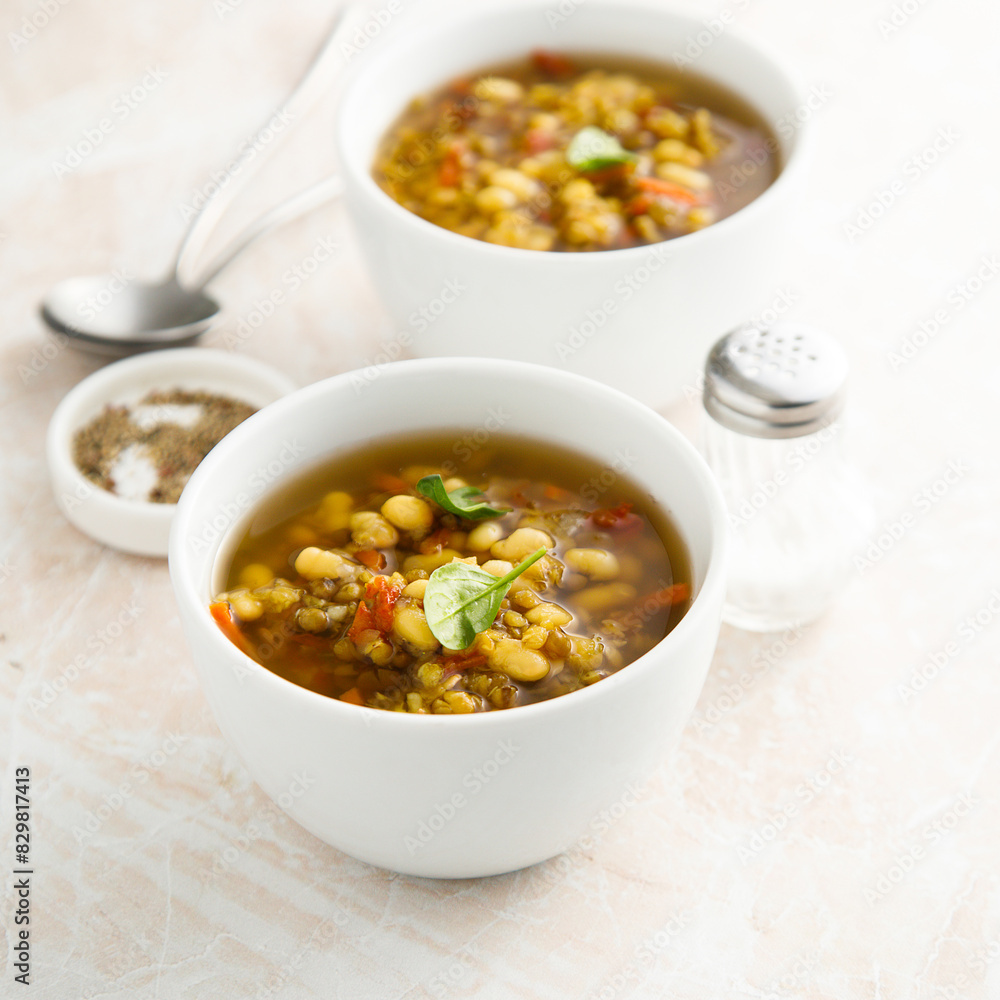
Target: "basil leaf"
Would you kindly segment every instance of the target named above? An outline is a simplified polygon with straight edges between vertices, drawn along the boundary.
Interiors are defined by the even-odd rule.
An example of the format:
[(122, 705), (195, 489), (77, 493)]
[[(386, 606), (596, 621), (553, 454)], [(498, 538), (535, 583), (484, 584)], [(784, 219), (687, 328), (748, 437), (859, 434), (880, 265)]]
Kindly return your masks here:
[(429, 577), (423, 600), (425, 617), (432, 633), (445, 647), (458, 650), (467, 648), (474, 640), (477, 634), (489, 628), (495, 620), (501, 603), (513, 580), (547, 553), (543, 546), (503, 577), (497, 578), (479, 568), (466, 563), (451, 563), (438, 567)]
[(587, 126), (575, 134), (566, 151), (566, 161), (580, 172), (588, 172), (633, 161), (637, 159), (635, 154), (623, 148), (616, 137), (594, 126)]
[(499, 517), (509, 512), (512, 508), (492, 508), (486, 500), (472, 502), (472, 498), (483, 496), (482, 491), (472, 486), (464, 486), (448, 492), (445, 488), (443, 478), (438, 474), (422, 477), (416, 487), (418, 492), (437, 503), (441, 508), (448, 512), (469, 520), (479, 520), (494, 517)]

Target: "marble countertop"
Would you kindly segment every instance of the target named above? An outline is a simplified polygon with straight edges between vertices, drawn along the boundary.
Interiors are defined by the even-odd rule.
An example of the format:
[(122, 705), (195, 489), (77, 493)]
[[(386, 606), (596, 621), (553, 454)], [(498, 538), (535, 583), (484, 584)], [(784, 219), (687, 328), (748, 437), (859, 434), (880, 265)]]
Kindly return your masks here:
[[(707, 24), (735, 23), (783, 48), (815, 93), (816, 154), (793, 267), (759, 302), (837, 333), (851, 354), (853, 454), (875, 486), (880, 528), (847, 591), (820, 623), (799, 633), (753, 635), (724, 627), (706, 687), (679, 746), (639, 795), (573, 851), (529, 870), (479, 881), (424, 881), (370, 868), (320, 843), (269, 803), (222, 740), (201, 694), (180, 629), (164, 562), (121, 555), (82, 536), (58, 514), (42, 461), (46, 422), (67, 390), (101, 363), (52, 341), (35, 314), (41, 293), (58, 278), (118, 266), (148, 276), (164, 268), (204, 181), (276, 106), (328, 21), (333, 4), (314, 0), (272, 6), (233, 0), (11, 0), (2, 10), (0, 234), (3, 472), (0, 482), (0, 803), (0, 917), (7, 959), (0, 996), (16, 996), (15, 769), (31, 769), (31, 997), (37, 998), (321, 997), (351, 1000), (450, 997), (907, 1000), (1000, 997), (1000, 677), (1000, 592), (997, 437), (1000, 386), (997, 96), (1000, 8), (973, 0), (848, 0), (825, 6), (782, 0), (700, 0), (688, 6)], [(338, 244), (332, 259), (237, 347), (304, 382), (366, 364), (391, 333), (340, 209), (332, 206), (262, 242), (216, 284), (228, 315), (204, 342), (225, 348), (259, 296), (323, 239)], [(261, 177), (260, 199), (321, 176), (329, 163), (332, 102), (319, 108)], [(396, 31), (425, 15), (415, 0), (396, 0)], [(665, 415), (691, 431), (695, 405), (682, 401)]]

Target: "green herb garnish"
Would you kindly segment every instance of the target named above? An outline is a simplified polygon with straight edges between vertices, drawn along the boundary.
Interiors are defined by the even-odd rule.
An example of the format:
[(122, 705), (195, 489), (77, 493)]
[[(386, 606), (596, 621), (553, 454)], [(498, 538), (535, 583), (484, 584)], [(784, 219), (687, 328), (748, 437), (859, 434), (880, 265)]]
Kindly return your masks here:
[(438, 567), (429, 577), (423, 600), (424, 611), (430, 631), (447, 648), (459, 650), (467, 648), (479, 633), (490, 627), (496, 619), (501, 603), (513, 580), (546, 554), (546, 548), (541, 547), (502, 578), (497, 578), (479, 568), (466, 563), (454, 562)]
[(569, 164), (580, 172), (590, 172), (633, 161), (637, 159), (636, 155), (622, 147), (616, 137), (594, 126), (587, 126), (575, 134), (566, 151), (566, 159)]
[(493, 508), (485, 499), (472, 502), (474, 498), (483, 496), (482, 491), (472, 486), (460, 487), (449, 492), (445, 488), (443, 478), (438, 474), (422, 477), (416, 487), (418, 492), (437, 503), (441, 508), (448, 512), (469, 520), (480, 520), (493, 517), (499, 517), (510, 512), (511, 508)]

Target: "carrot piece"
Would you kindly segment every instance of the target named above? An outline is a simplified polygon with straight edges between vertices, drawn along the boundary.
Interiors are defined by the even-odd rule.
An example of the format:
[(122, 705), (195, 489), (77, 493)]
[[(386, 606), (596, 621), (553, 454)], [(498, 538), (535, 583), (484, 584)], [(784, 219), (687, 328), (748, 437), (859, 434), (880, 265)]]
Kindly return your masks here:
[(363, 564), (369, 568), (376, 571), (384, 569), (386, 565), (386, 559), (384, 554), (374, 549), (364, 549), (355, 553), (355, 557)]
[(440, 528), (419, 544), (419, 550), (421, 554), (429, 555), (438, 553), (446, 547), (451, 537), (451, 531), (446, 528)]
[(647, 601), (651, 600), (663, 607), (670, 607), (683, 602), (689, 599), (691, 591), (690, 584), (686, 583), (675, 583), (661, 590), (653, 592), (647, 599)]
[(647, 213), (652, 204), (652, 199), (647, 195), (639, 195), (632, 199), (623, 206), (624, 212), (629, 215), (634, 216), (642, 215)]
[(213, 618), (225, 636), (244, 653), (251, 655), (251, 645), (240, 629), (233, 615), (232, 608), (228, 601), (218, 601), (211, 604), (209, 609)]
[(339, 696), (339, 700), (360, 706), (364, 706), (364, 699), (360, 691), (357, 687), (353, 687)]
[(547, 499), (555, 501), (567, 501), (572, 495), (569, 491), (553, 484), (547, 484), (544, 488), (543, 494)]
[(635, 181), (636, 185), (645, 191), (655, 195), (665, 196), (677, 201), (693, 205), (701, 204), (702, 200), (697, 194), (677, 184), (652, 177), (636, 177)]
[(396, 493), (408, 493), (412, 490), (410, 484), (398, 476), (383, 472), (378, 472), (373, 475), (373, 483), (380, 490)]

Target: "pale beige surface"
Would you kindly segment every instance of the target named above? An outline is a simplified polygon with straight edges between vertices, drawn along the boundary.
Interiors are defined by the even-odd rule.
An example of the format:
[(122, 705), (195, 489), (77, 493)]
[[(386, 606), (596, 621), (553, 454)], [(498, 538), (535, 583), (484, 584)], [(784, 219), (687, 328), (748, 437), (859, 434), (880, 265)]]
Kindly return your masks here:
[[(89, 542), (58, 516), (41, 460), (46, 423), (59, 398), (98, 362), (52, 345), (33, 312), (41, 293), (56, 278), (120, 264), (146, 275), (164, 267), (183, 226), (180, 208), (279, 99), (329, 15), (320, 0), (273, 3), (64, 0), (42, 31), (15, 52), (11, 36), (42, 4), (11, 0), (0, 15), (3, 131), (0, 230), (2, 349), (2, 800), (0, 871), (13, 867), (10, 799), (15, 766), (33, 769), (33, 997), (448, 997), (908, 998), (1000, 996), (1000, 910), (998, 858), (998, 470), (996, 460), (1000, 365), (993, 280), (966, 301), (958, 290), (998, 246), (996, 6), (971, 0), (821, 5), (779, 0), (695, 4), (703, 18), (722, 12), (788, 50), (816, 91), (817, 158), (798, 235), (800, 255), (779, 289), (761, 289), (761, 308), (791, 299), (790, 314), (841, 334), (854, 364), (854, 451), (875, 485), (881, 526), (909, 524), (823, 621), (799, 637), (753, 636), (726, 629), (693, 723), (654, 781), (594, 829), (576, 851), (531, 870), (474, 883), (418, 881), (371, 869), (323, 845), (278, 812), (250, 781), (211, 720), (181, 636), (164, 563), (124, 556)], [(230, 312), (209, 343), (225, 346), (242, 317), (324, 238), (339, 243), (339, 251), (239, 347), (305, 382), (369, 362), (393, 331), (378, 307), (340, 210), (331, 208), (263, 244), (216, 285)], [(277, 172), (307, 183), (328, 167), (330, 106), (322, 108)], [(52, 164), (105, 116), (115, 126), (78, 169), (58, 178)], [(888, 356), (941, 309), (941, 331), (897, 371)], [(896, 180), (897, 196), (878, 222), (853, 239), (844, 227)], [(115, 99), (155, 68), (167, 73), (125, 117), (114, 112)], [(949, 642), (954, 652), (916, 693), (912, 677)], [(4, 875), (0, 911), (10, 946), (13, 877)], [(943, 152), (923, 171), (913, 165), (940, 133)], [(668, 415), (690, 428), (694, 407), (678, 406)], [(19, 996), (8, 965), (0, 994)], [(940, 482), (933, 504), (918, 494)]]

